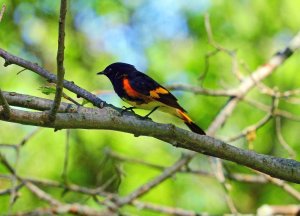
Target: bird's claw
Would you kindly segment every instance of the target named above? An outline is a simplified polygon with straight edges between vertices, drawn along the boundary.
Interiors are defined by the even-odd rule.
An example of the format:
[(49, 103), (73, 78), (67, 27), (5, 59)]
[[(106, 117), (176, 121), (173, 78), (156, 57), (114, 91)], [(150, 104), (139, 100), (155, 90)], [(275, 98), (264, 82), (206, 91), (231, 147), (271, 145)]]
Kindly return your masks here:
[(152, 122), (152, 119), (148, 116), (150, 115), (146, 115), (144, 116), (140, 116), (140, 119), (143, 120), (151, 120)]
[(122, 107), (121, 116), (125, 113), (123, 112), (129, 111), (133, 113), (136, 113), (132, 110), (136, 107), (126, 107), (124, 106)]

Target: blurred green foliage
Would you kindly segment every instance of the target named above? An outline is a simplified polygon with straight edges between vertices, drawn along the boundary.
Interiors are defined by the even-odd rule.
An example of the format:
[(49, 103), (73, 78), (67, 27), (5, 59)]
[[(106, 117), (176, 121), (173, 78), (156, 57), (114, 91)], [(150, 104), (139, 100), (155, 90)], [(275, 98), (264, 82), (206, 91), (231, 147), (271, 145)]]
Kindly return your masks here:
[[(167, 1), (117, 0), (75, 0), (70, 2), (68, 10), (66, 32), (65, 78), (90, 91), (112, 90), (110, 82), (104, 77), (97, 77), (96, 73), (114, 61), (122, 61), (134, 64), (139, 69), (164, 84), (183, 83), (214, 89), (231, 88), (240, 84), (232, 72), (232, 59), (222, 51), (210, 59), (209, 70), (204, 81), (198, 79), (204, 71), (205, 65), (204, 56), (215, 49), (209, 45), (204, 23), (204, 14), (209, 13), (215, 41), (230, 50), (236, 50), (241, 73), (247, 75), (268, 59), (277, 51), (285, 47), (288, 42), (299, 30), (300, 16), (299, 11), (300, 1), (288, 1), (274, 0), (270, 1), (252, 0), (233, 1), (217, 0)], [(132, 135), (113, 131), (72, 130), (70, 134), (70, 158), (68, 170), (68, 181), (84, 186), (97, 187), (107, 183), (107, 190), (125, 195), (158, 175), (160, 171), (141, 165), (117, 161), (109, 156), (108, 151), (114, 151), (132, 158), (141, 158), (146, 161), (168, 167), (179, 158), (182, 151), (160, 141), (147, 137), (136, 137)], [(47, 0), (40, 1), (28, 0), (0, 0), (0, 5), (6, 4), (7, 8), (0, 26), (0, 47), (20, 57), (38, 63), (55, 74), (56, 59), (59, 1)], [(141, 200), (213, 214), (229, 213), (222, 186), (213, 178), (182, 174), (178, 174), (145, 195)], [(51, 129), (43, 129), (21, 148), (17, 171), (20, 175), (62, 181), (61, 175), (64, 161), (66, 132), (63, 130), (55, 132)], [(230, 193), (239, 211), (244, 213), (255, 212), (258, 207), (264, 204), (289, 204), (298, 203), (295, 199), (276, 186), (268, 184), (249, 184), (232, 181), (232, 189)], [(16, 75), (22, 68), (17, 66), (3, 67), (4, 59), (0, 59), (0, 86), (2, 90), (35, 95), (52, 99), (54, 94), (46, 95), (39, 88), (48, 82), (28, 70)], [(228, 99), (220, 97), (211, 97), (178, 91), (174, 92), (183, 106), (203, 129), (207, 127)], [(259, 121), (266, 113), (241, 102), (236, 109), (233, 115), (217, 134), (221, 137), (231, 137), (246, 127)], [(281, 91), (297, 88), (300, 84), (298, 73), (299, 54), (296, 54), (263, 83), (271, 87), (277, 86)], [(256, 152), (285, 157), (289, 156), (278, 143), (275, 133), (274, 120), (258, 131), (253, 144)], [(0, 143), (14, 144), (20, 142), (34, 127), (4, 122), (0, 122)], [(21, 189), (19, 198), (14, 205), (13, 211), (24, 211), (43, 206), (43, 202), (38, 200), (27, 189)], [(282, 123), (284, 138), (296, 152), (300, 151), (298, 140), (299, 123), (283, 119)], [(70, 202), (74, 201), (97, 207), (93, 200), (84, 196), (68, 192), (62, 195), (64, 191), (44, 188), (50, 193)], [(196, 169), (212, 171), (207, 157), (200, 155), (192, 161), (191, 166)], [(173, 122), (180, 127), (184, 127), (182, 123), (170, 116), (158, 112), (153, 114), (152, 120), (167, 123)], [(99, 96), (108, 102), (120, 107), (124, 105), (113, 92), (101, 91)], [(260, 102), (270, 105), (273, 100), (268, 96), (262, 95), (256, 90), (251, 90), (249, 97)], [(280, 101), (280, 108), (299, 115), (299, 105)], [(9, 196), (0, 196), (0, 212), (6, 212), (9, 205)], [(13, 149), (1, 149), (12, 164), (16, 163), (16, 155)], [(129, 212), (145, 215), (159, 215), (152, 212), (126, 207)], [(229, 170), (250, 173), (248, 169), (228, 163)], [(241, 140), (232, 144), (247, 149), (246, 140)], [(10, 184), (5, 180), (0, 178), (0, 190), (5, 188)], [(0, 165), (0, 173), (6, 173), (5, 168)], [(77, 97), (65, 90), (68, 96)]]

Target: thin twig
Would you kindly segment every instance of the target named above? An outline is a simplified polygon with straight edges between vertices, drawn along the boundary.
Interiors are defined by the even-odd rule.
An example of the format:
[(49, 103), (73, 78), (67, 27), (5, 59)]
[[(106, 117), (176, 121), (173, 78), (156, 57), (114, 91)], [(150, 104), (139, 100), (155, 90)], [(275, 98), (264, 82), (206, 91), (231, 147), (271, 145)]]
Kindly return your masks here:
[[(225, 175), (223, 171), (223, 165), (221, 160), (217, 158), (210, 158), (211, 165), (212, 165), (216, 174), (216, 178), (222, 186), (224, 190), (226, 202), (231, 212), (231, 213), (236, 214), (237, 212), (237, 208), (235, 207), (234, 203), (229, 194), (230, 186), (230, 185), (226, 180)], [(211, 26), (209, 16), (207, 13), (205, 16), (205, 26), (209, 41), (209, 42), (216, 50), (224, 52), (229, 55), (232, 59), (236, 59), (235, 51), (231, 51), (225, 48), (224, 48), (217, 43), (215, 42), (214, 37)], [(211, 130), (212, 125), (214, 124), (211, 124), (208, 130), (208, 134), (213, 136), (215, 132), (215, 131)], [(234, 73), (238, 73), (234, 70), (237, 68), (232, 67), (232, 71), (234, 71)], [(230, 98), (234, 97), (239, 94), (234, 94), (230, 96)], [(221, 123), (224, 125), (225, 121)]]
[(228, 90), (221, 90), (205, 89), (200, 87), (188, 85), (186, 84), (174, 84), (166, 86), (169, 90), (173, 90), (177, 91), (178, 90), (191, 92), (195, 94), (201, 94), (209, 96), (223, 96), (232, 97), (237, 95), (236, 91)]
[(79, 103), (69, 96), (63, 92), (62, 97), (66, 99), (67, 100), (68, 100), (73, 103), (77, 105), (77, 106), (81, 106)]
[(16, 176), (16, 174), (15, 170), (10, 164), (2, 153), (0, 153), (0, 162), (6, 167), (9, 172), (15, 176)]
[(252, 73), (250, 77), (246, 78), (240, 85), (238, 88), (239, 96), (234, 98), (231, 98), (223, 109), (219, 113), (212, 123), (212, 127), (206, 132), (213, 132), (222, 126), (227, 118), (233, 111), (240, 100), (242, 98), (259, 82), (267, 77), (286, 61), (295, 51), (299, 49), (300, 45), (300, 31), (294, 38), (293, 38), (288, 46), (283, 50), (275, 55), (265, 64)]
[(15, 144), (9, 144), (1, 143), (0, 146), (2, 148), (8, 148), (17, 149), (19, 146)]
[[(66, 185), (54, 181), (42, 180), (27, 178), (23, 178), (25, 181), (30, 183), (31, 185), (29, 186), (33, 192), (44, 200), (48, 202), (54, 202), (58, 201), (51, 197), (43, 191), (42, 191), (33, 184), (35, 184), (43, 186), (64, 188), (65, 190), (69, 190), (74, 192), (81, 193), (93, 196), (97, 194), (105, 197), (109, 199), (113, 202), (112, 198), (116, 199), (119, 197), (115, 194), (112, 194), (104, 192), (100, 192), (95, 189), (84, 188), (84, 187), (72, 184)], [(145, 209), (157, 212), (168, 214), (173, 214), (181, 216), (192, 216), (196, 215), (199, 216), (203, 215), (207, 216), (210, 214), (202, 213), (197, 213), (179, 208), (169, 207), (161, 205), (143, 202), (135, 199), (132, 203), (128, 203), (130, 204), (138, 209)], [(71, 212), (70, 210), (63, 211), (62, 205), (67, 209), (72, 206), (74, 207), (74, 210), (76, 210), (77, 204), (72, 204), (68, 205), (62, 204), (61, 205), (48, 208), (37, 209), (29, 213), (42, 213), (36, 215), (44, 215), (53, 210), (52, 213), (54, 212), (58, 214), (60, 213), (64, 213), (68, 212), (75, 215), (78, 211)], [(9, 190), (0, 191), (0, 195), (9, 193), (10, 188)], [(22, 183), (15, 188), (16, 191), (20, 189), (23, 185)], [(24, 214), (19, 213), (16, 215), (32, 215), (28, 213)], [(86, 211), (86, 215), (94, 215), (88, 213), (92, 211)], [(102, 205), (106, 205), (106, 202), (101, 202)]]
[(57, 200), (52, 197), (51, 196), (40, 189), (32, 183), (28, 182), (26, 182), (25, 185), (27, 188), (39, 198), (42, 200), (43, 200), (47, 202), (51, 205), (54, 206), (61, 205), (61, 203)]
[(56, 114), (59, 108), (63, 92), (63, 84), (65, 71), (64, 66), (64, 54), (65, 44), (64, 46), (65, 40), (65, 21), (67, 9), (67, 0), (61, 0), (60, 12), (59, 23), (59, 33), (58, 40), (57, 61), (57, 80), (55, 97), (53, 103), (52, 107), (49, 114), (49, 119), (50, 121), (54, 121), (56, 116)]
[(20, 146), (24, 146), (29, 140), (30, 139), (35, 135), (43, 129), (41, 128), (35, 128), (34, 130), (27, 135), (20, 141), (18, 145)]
[(52, 213), (59, 214), (68, 213), (76, 215), (85, 215), (98, 216), (102, 216), (109, 215), (109, 213), (107, 212), (98, 211), (89, 207), (78, 204), (64, 204), (54, 198), (33, 184), (28, 182), (24, 183), (28, 189), (40, 199), (45, 201), (51, 205), (50, 212)]
[(280, 187), (286, 192), (290, 195), (292, 196), (299, 201), (300, 201), (300, 192), (295, 189), (289, 185), (289, 184), (282, 180), (275, 178), (274, 178), (270, 176), (255, 170), (254, 171), (254, 172), (261, 175), (266, 178), (269, 182), (274, 184)]
[(166, 166), (157, 165), (152, 163), (150, 163), (138, 158), (131, 158), (127, 156), (122, 155), (115, 152), (109, 150), (107, 153), (109, 156), (117, 160), (118, 160), (131, 163), (137, 163), (143, 165), (148, 166), (155, 169), (162, 170), (163, 170), (167, 168)]
[[(256, 133), (257, 130), (261, 128), (272, 119), (272, 115), (269, 113), (265, 115), (260, 121), (253, 125), (251, 125), (246, 128), (239, 134), (229, 138), (225, 141), (229, 142), (233, 142), (243, 137), (250, 135), (252, 133)], [(250, 138), (253, 139), (255, 138)]]
[(2, 195), (11, 194), (13, 190), (16, 194), (17, 191), (21, 189), (24, 185), (23, 183), (22, 183), (18, 185), (17, 186), (6, 189), (0, 191), (0, 195)]
[(270, 108), (271, 107), (254, 99), (248, 97), (244, 97), (242, 100), (242, 102), (244, 102), (249, 105), (258, 109), (265, 112), (269, 112)]
[[(8, 212), (9, 214), (12, 210), (13, 204), (15, 203), (17, 196), (18, 198), (17, 192), (18, 188), (22, 188), (17, 186), (16, 180), (20, 180), (20, 179), (16, 172), (15, 168), (13, 168), (10, 164), (2, 153), (0, 153), (0, 161), (12, 175), (12, 179), (11, 177), (12, 183), (12, 188), (9, 190), (10, 194), (10, 198)], [(24, 183), (23, 181), (22, 183)]]
[(18, 194), (16, 190), (14, 190), (18, 184), (17, 172), (19, 163), (20, 153), (20, 148), (25, 145), (25, 143), (39, 131), (41, 130), (41, 128), (37, 128), (34, 130), (26, 136), (16, 145), (17, 147), (15, 148), (16, 152), (15, 151), (16, 155), (15, 159), (14, 170), (16, 175), (14, 176), (13, 177), (11, 181), (12, 187), (10, 199), (10, 204), (8, 213), (9, 212), (11, 212), (13, 207), (13, 205), (18, 197)]
[(223, 161), (218, 158), (214, 158), (210, 157), (211, 165), (214, 165), (213, 169), (215, 172), (215, 176), (223, 188), (225, 196), (226, 203), (229, 208), (231, 213), (233, 214), (237, 214), (238, 212), (233, 201), (233, 200), (229, 194), (231, 187), (230, 183), (227, 180), (224, 173), (223, 168)]
[(300, 192), (295, 189), (285, 182), (279, 179), (273, 178), (267, 175), (263, 174), (269, 182), (270, 182), (280, 187), (289, 194), (295, 198), (299, 201), (300, 201)]
[[(275, 109), (273, 114), (274, 116), (278, 116), (294, 121), (300, 121), (300, 116), (293, 114), (284, 110), (279, 109)], [(259, 102), (252, 99), (247, 98), (243, 98), (243, 100), (241, 101), (245, 102), (250, 105), (256, 108), (266, 112), (269, 112), (270, 108), (270, 106), (264, 104)]]
[(137, 200), (135, 200), (132, 202), (132, 206), (133, 205), (139, 209), (145, 209), (157, 212), (162, 213), (169, 215), (184, 216), (209, 216), (209, 214), (203, 213), (197, 213), (193, 211), (190, 211), (174, 207), (169, 207), (155, 204), (151, 203), (142, 202)]
[[(204, 19), (204, 21), (206, 32), (208, 36), (208, 41), (210, 45), (214, 47), (215, 50), (214, 50), (210, 52), (205, 55), (205, 66), (203, 74), (199, 77), (199, 80), (204, 80), (208, 72), (209, 68), (209, 62), (210, 58), (214, 56), (220, 52), (223, 52), (230, 56), (232, 59), (232, 73), (240, 80), (242, 79), (242, 75), (239, 73), (238, 66), (236, 58), (236, 51), (234, 50), (230, 50), (219, 45), (214, 39), (212, 30), (210, 22), (209, 14), (205, 14)], [(202, 81), (201, 86), (203, 86), (203, 82)]]
[(216, 49), (208, 53), (206, 53), (204, 59), (205, 57), (204, 64), (204, 68), (203, 72), (198, 79), (203, 82), (201, 82), (201, 87), (202, 87), (204, 83), (204, 78), (205, 80), (207, 73), (208, 75), (210, 65), (209, 63), (212, 56), (216, 55), (220, 50)]
[[(125, 162), (131, 163), (135, 163), (153, 168), (155, 169), (162, 170), (166, 169), (167, 167), (144, 161), (144, 160), (136, 158), (133, 158), (111, 151), (108, 154), (112, 157), (118, 160)], [(248, 183), (267, 183), (266, 179), (263, 177), (259, 175), (255, 175), (236, 173), (231, 173), (226, 175), (226, 178), (229, 178), (230, 180)], [(178, 172), (180, 173), (197, 175), (207, 177), (215, 177), (215, 175), (216, 174), (205, 171), (192, 169), (188, 167), (182, 167)]]
[(46, 208), (38, 208), (34, 210), (25, 212), (19, 212), (7, 215), (5, 216), (36, 216), (55, 215), (72, 215), (93, 216), (106, 216), (113, 215), (110, 211), (106, 210), (103, 210), (103, 211), (90, 208), (85, 205), (75, 204), (63, 204), (61, 205), (53, 206)]
[[(235, 214), (237, 213), (237, 209), (234, 204), (234, 203), (229, 194), (229, 191), (231, 187), (229, 182), (226, 181), (225, 175), (223, 171), (223, 165), (221, 160), (217, 158), (218, 159), (211, 159), (210, 161), (212, 165), (215, 169), (216, 177), (217, 179), (223, 187), (225, 194), (225, 196), (226, 202), (231, 212), (231, 213)], [(209, 41), (209, 42), (216, 50), (224, 52), (229, 55), (232, 59), (232, 70), (233, 74), (237, 76), (238, 80), (241, 80), (241, 75), (239, 74), (237, 62), (236, 57), (236, 52), (227, 49), (222, 47), (218, 44), (214, 40), (211, 26), (209, 16), (207, 13), (205, 16), (205, 26)], [(207, 132), (207, 134), (208, 134), (213, 136), (215, 134), (216, 130), (215, 131), (213, 127), (214, 125), (214, 121), (210, 126)], [(230, 96), (230, 98), (236, 97), (238, 95), (238, 91), (236, 93)], [(225, 123), (225, 119), (224, 121), (219, 123), (222, 125)], [(207, 62), (206, 63), (209, 61), (206, 58)], [(211, 56), (207, 56), (205, 57), (209, 57)]]
[[(4, 60), (5, 58), (5, 62), (4, 66), (7, 66), (13, 64), (19, 65), (19, 66), (27, 69), (38, 74), (46, 79), (51, 83), (52, 82), (57, 83), (57, 76), (54, 74), (48, 71), (37, 64), (23, 59), (13, 55), (0, 48), (0, 55)], [(106, 104), (105, 102), (95, 95), (84, 89), (76, 85), (74, 82), (70, 81), (64, 80), (64, 87), (82, 98), (83, 98), (90, 102), (95, 106), (102, 108), (103, 108), (105, 104), (107, 107), (111, 107), (117, 109), (117, 108), (109, 104)]]
[(17, 75), (21, 74), (21, 73), (26, 70), (28, 69), (24, 68), (18, 72), (17, 71)]
[[(257, 130), (261, 128), (273, 118), (277, 109), (279, 103), (279, 99), (275, 94), (272, 98), (272, 104), (268, 112), (260, 121), (253, 125), (249, 126), (245, 129), (243, 130), (241, 134), (235, 136), (228, 139), (226, 140), (229, 142), (231, 142), (236, 141), (236, 140), (245, 136), (247, 137), (247, 141), (251, 143), (256, 138), (256, 134)], [(253, 147), (249, 145), (249, 149), (253, 149)]]
[(288, 144), (283, 137), (282, 133), (281, 132), (281, 117), (277, 116), (275, 119), (276, 131), (276, 135), (281, 146), (287, 151), (291, 158), (295, 158), (296, 157), (296, 153)]
[[(205, 56), (205, 70), (204, 74), (200, 77), (200, 79), (204, 79), (208, 71), (209, 64), (209, 59), (220, 51), (224, 52), (230, 56), (233, 59), (232, 64), (232, 68), (233, 74), (239, 74), (237, 64), (236, 56), (236, 52), (227, 49), (222, 47), (218, 44), (214, 40), (208, 13), (205, 16), (205, 23), (206, 31), (208, 36), (209, 42), (215, 49), (216, 50), (210, 53)], [(212, 158), (211, 163), (217, 167), (216, 172), (216, 176), (220, 183), (223, 187), (225, 191), (225, 196), (227, 203), (227, 204), (230, 209), (232, 213), (237, 213), (237, 209), (234, 205), (233, 201), (229, 195), (229, 193), (230, 183), (226, 182), (225, 175), (223, 172), (223, 168), (222, 161), (219, 159), (213, 159)], [(234, 91), (229, 90), (225, 90), (222, 92), (218, 91), (212, 92), (214, 91), (208, 91), (204, 92), (202, 88), (199, 92), (199, 88), (193, 88), (192, 91), (198, 90), (198, 94), (201, 90), (204, 93), (212, 95), (214, 94), (218, 94), (222, 93), (223, 95), (221, 96), (230, 96), (230, 98), (233, 98), (240, 94), (234, 88)], [(207, 134), (211, 136), (213, 136), (216, 131), (212, 130), (212, 128), (213, 124), (211, 124), (208, 130)], [(241, 78), (240, 74), (238, 77), (239, 81)], [(225, 121), (221, 123), (224, 124)], [(203, 81), (202, 84), (203, 86)], [(193, 157), (192, 155), (191, 158)]]
[(163, 171), (161, 175), (143, 185), (125, 197), (118, 199), (116, 203), (117, 203), (118, 206), (122, 206), (130, 203), (137, 198), (143, 195), (159, 184), (161, 183), (177, 172), (179, 170), (192, 159), (190, 155), (184, 155), (181, 159), (176, 162), (173, 166), (167, 168)]
[(292, 113), (288, 112), (284, 110), (276, 110), (274, 114), (274, 115), (283, 117), (284, 118), (294, 121), (300, 122), (300, 116), (298, 116)]
[(69, 158), (69, 154), (70, 140), (70, 131), (68, 128), (66, 131), (65, 151), (65, 154), (63, 167), (62, 178), (65, 184), (67, 184), (68, 180), (67, 179), (67, 170)]
[(300, 205), (280, 205), (282, 206), (276, 205), (264, 205), (257, 209), (257, 216), (267, 216), (265, 215), (272, 216), (282, 215), (289, 216), (298, 216), (300, 212)]
[[(17, 175), (15, 170), (2, 154), (0, 152), (0, 161), (8, 170), (15, 177), (34, 194), (40, 199), (45, 201), (51, 205), (51, 209), (52, 209), (51, 213), (55, 213), (60, 214), (65, 213), (69, 213), (77, 215), (89, 215), (93, 216), (100, 215), (98, 216), (108, 215), (108, 212), (100, 212), (94, 209), (78, 204), (64, 204), (54, 198), (36, 186), (34, 183), (27, 179), (23, 179), (23, 178)], [(58, 187), (62, 185), (60, 183), (50, 182), (50, 185)], [(13, 191), (18, 191), (21, 187), (20, 185), (13, 187)], [(42, 182), (46, 184), (46, 181)], [(21, 214), (16, 214), (19, 215)]]
[(3, 3), (2, 8), (0, 12), (0, 22), (1, 22), (6, 8), (6, 5), (4, 4)]

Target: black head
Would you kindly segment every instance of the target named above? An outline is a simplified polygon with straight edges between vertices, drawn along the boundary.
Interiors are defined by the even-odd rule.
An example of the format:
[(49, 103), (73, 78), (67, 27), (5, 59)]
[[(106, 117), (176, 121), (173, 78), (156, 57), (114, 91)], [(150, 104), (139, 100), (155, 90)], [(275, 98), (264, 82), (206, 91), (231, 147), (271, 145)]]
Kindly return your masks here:
[(113, 63), (106, 67), (102, 72), (99, 72), (96, 74), (101, 75), (106, 75), (109, 79), (114, 78), (118, 73), (118, 75), (131, 73), (132, 71), (136, 71), (136, 68), (132, 65), (126, 63), (116, 62), (118, 63)]

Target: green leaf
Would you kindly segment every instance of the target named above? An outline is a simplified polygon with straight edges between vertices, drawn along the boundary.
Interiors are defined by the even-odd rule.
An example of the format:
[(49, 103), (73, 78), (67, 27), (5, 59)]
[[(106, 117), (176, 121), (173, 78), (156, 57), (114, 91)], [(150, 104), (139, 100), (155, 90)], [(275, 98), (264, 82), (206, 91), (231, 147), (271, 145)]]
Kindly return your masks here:
[(56, 94), (55, 93), (56, 90), (54, 86), (42, 86), (37, 90), (39, 90), (44, 94), (48, 95), (52, 94)]

